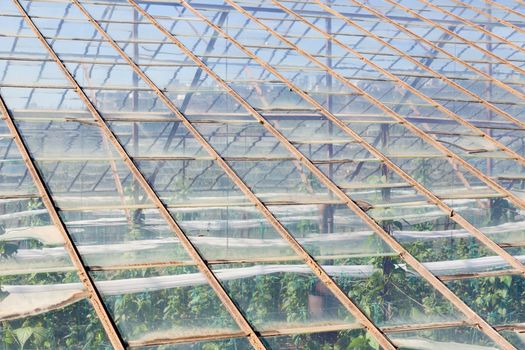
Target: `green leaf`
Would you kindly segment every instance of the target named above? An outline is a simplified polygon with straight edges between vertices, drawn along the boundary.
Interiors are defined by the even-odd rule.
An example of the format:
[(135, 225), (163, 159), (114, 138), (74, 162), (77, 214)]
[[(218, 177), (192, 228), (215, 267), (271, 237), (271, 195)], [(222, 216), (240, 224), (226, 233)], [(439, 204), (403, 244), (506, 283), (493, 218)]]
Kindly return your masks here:
[(512, 276), (504, 276), (500, 277), (502, 283), (506, 285), (509, 289), (511, 286), (512, 280)]
[(21, 346), (21, 348), (23, 348), (28, 339), (33, 335), (33, 329), (30, 327), (24, 327), (13, 330), (13, 332), (15, 335), (17, 340)]

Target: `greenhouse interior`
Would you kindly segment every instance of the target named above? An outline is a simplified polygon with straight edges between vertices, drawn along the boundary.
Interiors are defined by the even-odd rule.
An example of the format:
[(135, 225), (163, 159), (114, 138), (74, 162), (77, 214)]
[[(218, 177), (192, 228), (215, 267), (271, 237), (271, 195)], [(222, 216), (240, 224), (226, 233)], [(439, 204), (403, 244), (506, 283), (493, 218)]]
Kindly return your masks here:
[(525, 0), (0, 0), (0, 350), (23, 349), (266, 350), (456, 350), (525, 349)]

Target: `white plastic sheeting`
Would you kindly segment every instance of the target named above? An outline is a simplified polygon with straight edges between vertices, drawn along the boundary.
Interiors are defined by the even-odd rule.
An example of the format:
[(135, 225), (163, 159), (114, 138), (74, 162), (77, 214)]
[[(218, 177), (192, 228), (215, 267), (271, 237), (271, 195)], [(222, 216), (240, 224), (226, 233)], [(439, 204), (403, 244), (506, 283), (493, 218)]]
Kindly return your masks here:
[[(0, 301), (0, 320), (37, 314), (56, 308), (60, 308), (80, 299), (84, 295), (81, 283), (73, 283), (69, 284), (37, 285), (1, 285), (1, 291), (9, 293), (7, 297)], [(206, 284), (206, 280), (202, 274), (198, 273), (183, 274), (143, 278), (122, 279), (107, 281), (100, 281), (95, 284), (103, 295), (115, 295), (157, 291), (166, 289), (201, 285)], [(508, 265), (499, 257), (487, 257), (485, 258), (425, 263), (426, 267), (436, 275), (441, 275), (453, 273), (467, 273), (477, 270), (503, 268)], [(288, 273), (311, 274), (311, 270), (305, 265), (254, 265), (256, 266), (214, 270), (220, 280), (232, 280), (277, 273)], [(322, 267), (331, 275), (341, 274), (346, 277), (365, 278), (371, 275), (376, 269), (371, 265), (336, 266), (328, 265)], [(521, 261), (525, 263), (525, 255), (516, 257)], [(399, 267), (405, 268), (404, 264)]]

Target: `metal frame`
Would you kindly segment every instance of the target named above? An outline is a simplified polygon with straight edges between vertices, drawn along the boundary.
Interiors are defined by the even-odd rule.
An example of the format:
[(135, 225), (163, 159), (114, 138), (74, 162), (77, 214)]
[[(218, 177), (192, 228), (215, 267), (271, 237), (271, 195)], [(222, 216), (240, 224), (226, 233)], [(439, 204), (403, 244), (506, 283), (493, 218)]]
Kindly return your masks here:
[[(422, 21), (427, 23), (443, 31), (454, 38), (458, 39), (482, 52), (486, 55), (495, 59), (500, 63), (508, 66), (517, 72), (525, 75), (525, 69), (517, 66), (509, 61), (502, 58), (488, 50), (482, 47), (471, 41), (464, 38), (460, 35), (446, 28), (432, 20), (407, 7), (396, 2), (392, 0), (383, 0), (398, 8), (399, 8), (417, 18)], [(465, 19), (461, 18), (460, 22), (466, 25)], [(438, 8), (441, 13), (446, 13), (444, 9)], [(353, 1), (355, 0), (348, 0)], [(420, 0), (425, 1), (427, 0)]]
[[(461, 311), (471, 318), (488, 336), (505, 349), (513, 349), (514, 347), (483, 319), (473, 311), (461, 300), (454, 294), (437, 278), (431, 273), (416, 259), (412, 256), (395, 240), (382, 228), (329, 179), (322, 172), (318, 178), (328, 187), (355, 212), (367, 222), (382, 239), (388, 244), (416, 271), (422, 276), (437, 290), (441, 293)], [(241, 45), (237, 43), (236, 46), (245, 52), (284, 82), (293, 90), (321, 111), (327, 117), (332, 114), (300, 89), (289, 82), (282, 75), (277, 72), (268, 64), (253, 54)], [(282, 41), (289, 42), (287, 40), (252, 16), (241, 7), (231, 0), (224, 0), (229, 4), (245, 16), (250, 18)], [(213, 27), (232, 42), (236, 44), (236, 41), (223, 30), (212, 23), (184, 0), (178, 0), (188, 9), (201, 18), (209, 25)], [(313, 169), (308, 169), (317, 175), (317, 172)], [(381, 106), (378, 100), (376, 105)], [(334, 123), (338, 122), (335, 117)], [(365, 94), (362, 90), (358, 92)], [(298, 50), (295, 46), (294, 49)]]
[[(484, 174), (476, 168), (468, 163), (462, 158), (450, 151), (450, 150), (413, 124), (405, 118), (382, 104), (379, 100), (371, 96), (367, 96), (370, 100), (388, 114), (398, 121), (405, 127), (426, 141), (448, 157), (456, 161), (475, 176), (480, 179), (490, 187), (508, 198), (512, 203), (521, 208), (525, 209), (525, 201), (514, 194)], [(355, 86), (356, 90), (366, 95), (364, 91)], [(516, 160), (523, 161), (523, 157), (519, 156)], [(352, 86), (352, 84), (346, 81), (347, 86)], [(330, 9), (336, 16), (338, 13)], [(319, 3), (319, 0), (313, 0), (315, 1)], [(333, 74), (330, 70), (329, 74)], [(349, 0), (354, 2), (356, 0)], [(340, 17), (343, 19), (346, 17)], [(314, 57), (313, 60), (317, 60)]]
[[(383, 0), (421, 20), (445, 32), (449, 35), (473, 47), (482, 52), (486, 55), (495, 59), (500, 63), (508, 66), (512, 69), (522, 74), (525, 74), (525, 69), (522, 68), (515, 65), (509, 61), (502, 58), (488, 50), (482, 47), (471, 41), (464, 38), (460, 35), (446, 28), (432, 20), (427, 18), (426, 17), (411, 9), (392, 0)], [(461, 18), (460, 22), (466, 25), (465, 19)], [(448, 11), (438, 8), (440, 12), (446, 13)], [(427, 1), (425, 0), (419, 0), (422, 1)], [(355, 0), (348, 0), (353, 1)]]
[[(111, 66), (107, 74), (107, 77), (103, 84), (106, 84), (114, 67), (121, 65), (129, 66), (133, 70), (135, 79), (138, 82), (138, 76), (145, 80), (149, 87), (131, 89), (134, 95), (138, 96), (137, 91), (155, 92), (156, 98), (153, 99), (153, 105), (165, 104), (190, 131), (183, 135), (179, 145), (185, 144), (185, 141), (188, 136), (195, 138), (201, 146), (203, 146), (210, 156), (201, 158), (206, 160), (215, 160), (209, 163), (217, 163), (224, 173), (217, 178), (215, 183), (226, 176), (233, 180), (234, 185), (239, 188), (255, 207), (257, 211), (263, 214), (261, 220), (269, 222), (298, 255), (297, 260), (300, 256), (325, 285), (356, 318), (368, 330), (377, 341), (386, 348), (392, 349), (396, 346), (386, 336), (385, 333), (393, 333), (411, 329), (434, 329), (443, 327), (475, 326), (479, 328), (506, 350), (514, 347), (507, 342), (496, 331), (504, 328), (490, 326), (455, 295), (441, 282), (478, 277), (501, 276), (503, 275), (525, 275), (524, 265), (502, 248), (508, 245), (498, 245), (476, 227), (475, 227), (454, 211), (443, 201), (451, 198), (463, 198), (478, 202), (481, 205), (479, 198), (506, 198), (518, 207), (525, 209), (525, 201), (504, 188), (499, 182), (500, 178), (492, 179), (489, 168), (494, 160), (481, 156), (472, 155), (477, 159), (487, 159), (487, 173), (481, 171), (468, 163), (469, 155), (460, 156), (435, 139), (434, 133), (431, 132), (426, 133), (410, 122), (419, 118), (404, 117), (396, 113), (397, 107), (391, 108), (381, 103), (381, 97), (374, 98), (358, 87), (351, 84), (351, 78), (360, 79), (357, 75), (346, 79), (331, 66), (332, 63), (325, 65), (318, 59), (290, 41), (293, 38), (301, 39), (301, 35), (290, 35), (288, 40), (286, 35), (277, 34), (278, 27), (274, 31), (255, 16), (244, 10), (244, 8), (234, 2), (234, 0), (225, 0), (226, 4), (223, 5), (200, 4), (200, 3), (190, 4), (186, 0), (180, 0), (172, 5), (182, 10), (177, 10), (182, 15), (184, 11), (188, 10), (197, 16), (196, 22), (204, 21), (207, 25), (207, 34), (210, 29), (215, 31), (197, 40), (194, 47), (208, 41), (208, 46), (213, 45), (211, 41), (215, 40), (219, 35), (227, 39), (231, 43), (240, 48), (253, 62), (249, 64), (254, 66), (262, 66), (267, 71), (279, 78), (277, 84), (288, 88), (314, 107), (310, 117), (307, 112), (309, 108), (305, 109), (306, 112), (297, 111), (283, 118), (292, 120), (294, 117), (309, 118), (318, 118), (322, 116), (326, 118), (319, 128), (320, 131), (324, 124), (329, 123), (330, 127), (337, 127), (356, 140), (351, 142), (356, 143), (363, 148), (360, 152), (366, 151), (376, 157), (379, 165), (364, 165), (367, 172), (377, 173), (391, 170), (401, 177), (407, 183), (402, 185), (401, 188), (409, 188), (424, 196), (426, 201), (418, 201), (407, 202), (411, 205), (427, 205), (427, 200), (432, 206), (436, 206), (435, 212), (443, 211), (454, 222), (466, 232), (497, 254), (514, 269), (439, 276), (428, 271), (422, 264), (413, 257), (392, 237), (375, 220), (382, 220), (379, 216), (374, 219), (363, 211), (359, 204), (343, 191), (346, 187), (343, 185), (340, 187), (328, 176), (316, 166), (321, 164), (328, 164), (331, 172), (333, 167), (353, 160), (323, 160), (318, 162), (311, 159), (318, 159), (305, 156), (295, 145), (294, 141), (289, 141), (294, 137), (286, 137), (266, 119), (260, 112), (251, 106), (250, 102), (244, 99), (224, 80), (214, 70), (217, 65), (225, 64), (221, 59), (231, 57), (227, 55), (207, 55), (202, 53), (199, 57), (192, 52), (192, 48), (184, 46), (178, 38), (171, 34), (170, 30), (161, 26), (152, 15), (149, 15), (147, 7), (143, 9), (134, 0), (127, 0), (135, 10), (134, 21), (112, 21), (110, 17), (107, 19), (96, 21), (81, 4), (79, 0), (70, 0), (74, 6), (78, 7), (96, 29), (94, 36), (97, 32), (103, 36), (103, 39), (96, 39), (99, 49), (103, 43), (109, 43), (117, 50), (118, 56), (123, 57), (125, 62), (112, 62), (113, 56), (109, 55), (105, 65)], [(406, 325), (401, 327), (383, 327), (379, 328), (370, 321), (353, 302), (334, 282), (314, 259), (268, 209), (269, 204), (283, 204), (282, 202), (265, 201), (264, 204), (235, 172), (228, 163), (231, 161), (279, 160), (280, 161), (294, 161), (303, 181), (307, 181), (299, 163), (312, 172), (312, 174), (329, 189), (329, 194), (335, 203), (341, 203), (339, 199), (396, 252), (395, 255), (400, 257), (422, 276), (437, 291), (461, 311), (467, 315), (467, 322), (438, 323), (440, 324)], [(371, 143), (364, 140), (362, 136), (342, 121), (343, 113), (338, 114), (332, 111), (331, 108), (325, 108), (305, 91), (303, 91), (290, 80), (285, 78), (279, 71), (287, 69), (285, 64), (281, 68), (284, 58), (276, 64), (271, 65), (257, 55), (258, 48), (274, 49), (276, 51), (282, 48), (280, 45), (264, 46), (264, 45), (244, 45), (237, 41), (236, 38), (228, 35), (222, 28), (222, 26), (215, 24), (200, 13), (196, 8), (217, 10), (214, 22), (222, 12), (224, 20), (225, 14), (233, 11), (240, 13), (261, 25), (267, 33), (267, 38), (274, 36), (292, 48), (282, 47), (291, 53), (297, 52), (319, 66), (328, 73), (326, 77), (327, 80), (337, 79), (358, 93), (348, 95), (363, 96), (371, 102), (371, 106), (378, 107), (393, 119), (391, 123), (400, 125), (408, 131), (392, 137), (391, 142), (406, 140), (414, 138), (414, 143), (423, 141), (437, 149), (449, 159), (452, 171), (447, 168), (447, 174), (456, 174), (460, 179), (462, 175), (456, 167), (456, 164), (462, 165), (467, 171), (474, 175), (474, 178), (488, 185), (489, 188), (496, 190), (497, 193), (489, 196), (481, 194), (480, 195), (468, 194), (469, 182), (463, 181), (468, 190), (458, 196), (451, 196), (448, 194), (437, 196), (423, 185), (415, 180), (406, 172), (378, 150), (378, 142), (383, 142), (378, 135)], [(165, 42), (164, 40), (151, 41), (151, 43), (159, 45), (154, 54), (151, 55), (152, 63), (136, 64), (138, 57), (130, 57), (123, 50), (131, 45), (137, 46), (140, 43), (149, 43), (150, 41), (137, 40), (132, 34), (130, 40), (122, 40), (123, 48), (120, 47), (102, 27), (99, 23), (116, 23), (139, 24), (137, 13), (141, 12), (148, 20), (141, 20), (140, 23), (151, 24), (161, 31), (171, 43), (175, 43), (183, 51), (183, 55), (195, 63), (186, 66), (196, 67), (199, 75), (205, 72), (218, 82), (221, 87), (217, 92), (225, 92), (232, 97), (242, 106), (224, 116), (231, 115), (233, 119), (238, 116), (251, 116), (255, 118), (253, 122), (261, 124), (268, 133), (263, 133), (257, 140), (250, 141), (252, 143), (249, 149), (256, 148), (259, 141), (264, 144), (277, 142), (276, 145), (284, 145), (292, 154), (290, 157), (279, 157), (279, 159), (270, 157), (222, 157), (192, 124), (213, 122), (202, 120), (191, 121), (185, 117), (165, 93), (165, 91), (159, 89), (147, 75), (148, 68), (156, 66), (157, 60), (154, 58)], [(265, 345), (261, 343), (261, 337), (277, 335), (271, 332), (256, 332), (244, 317), (240, 310), (229, 297), (210, 268), (211, 265), (222, 261), (209, 261), (200, 256), (192, 242), (191, 242), (171, 215), (167, 208), (187, 207), (178, 205), (174, 206), (165, 205), (160, 199), (158, 192), (166, 191), (177, 175), (166, 177), (165, 174), (162, 175), (162, 186), (158, 188), (153, 186), (158, 171), (162, 173), (167, 170), (160, 169), (164, 160), (189, 160), (187, 157), (131, 157), (126, 148), (134, 146), (134, 137), (138, 137), (137, 122), (156, 120), (160, 122), (173, 121), (169, 118), (163, 118), (162, 115), (152, 112), (153, 119), (126, 117), (121, 119), (112, 115), (107, 118), (102, 116), (74, 77), (75, 72), (68, 70), (63, 62), (78, 61), (77, 63), (84, 63), (83, 59), (73, 58), (71, 61), (66, 58), (62, 61), (60, 56), (52, 49), (53, 41), (64, 37), (59, 33), (60, 29), (57, 29), (56, 34), (44, 37), (31, 18), (47, 18), (48, 16), (32, 16), (27, 13), (18, 0), (12, 0), (22, 14), (23, 21), (29, 22), (31, 29), (52, 56), (44, 61), (57, 63), (82, 100), (83, 104), (88, 107), (89, 112), (80, 112), (78, 121), (76, 118), (52, 118), (44, 122), (51, 128), (53, 121), (76, 121), (100, 127), (103, 135), (104, 144), (102, 146), (115, 147), (119, 153), (119, 157), (110, 159), (110, 161), (122, 159), (131, 172), (121, 179), (117, 176), (115, 179), (118, 193), (122, 192), (119, 183), (129, 181), (130, 178), (138, 179), (139, 184), (146, 192), (148, 197), (154, 204), (136, 204), (136, 205), (124, 206), (126, 211), (134, 208), (158, 208), (163, 218), (166, 220), (187, 251), (189, 251), (192, 261), (195, 261), (201, 272), (203, 272), (210, 284), (216, 283), (216, 286), (211, 285), (221, 302), (232, 315), (242, 331), (223, 336), (240, 337), (245, 336), (248, 337), (253, 347), (263, 349)], [(372, 36), (385, 46), (389, 46), (396, 52), (389, 56), (402, 56), (430, 74), (422, 74), (421, 77), (439, 79), (469, 96), (482, 105), (490, 112), (501, 116), (511, 124), (502, 121), (491, 121), (489, 127), (486, 121), (465, 120), (440, 104), (441, 101), (452, 102), (456, 99), (441, 99), (439, 96), (431, 98), (404, 82), (403, 77), (413, 75), (400, 73), (393, 74), (373, 62), (373, 59), (368, 59), (363, 50), (361, 53), (357, 50), (350, 48), (330, 34), (329, 29), (323, 30), (316, 26), (316, 21), (311, 23), (297, 13), (283, 5), (278, 0), (271, 1), (277, 8), (268, 7), (245, 6), (253, 11), (285, 12), (299, 20), (290, 22), (290, 24), (298, 21), (306, 23), (309, 29), (306, 30), (305, 35), (312, 29), (319, 33), (326, 39), (326, 51), (329, 55), (333, 44), (336, 44), (351, 54), (354, 54), (373, 69), (366, 69), (373, 72), (375, 69), (388, 77), (386, 81), (394, 81), (429, 104), (428, 107), (435, 107), (442, 112), (451, 120), (442, 118), (442, 121), (434, 120), (432, 122), (454, 125), (455, 122), (474, 131), (474, 134), (466, 133), (467, 136), (478, 136), (484, 138), (512, 157), (510, 161), (525, 165), (525, 157), (508, 147), (520, 146), (510, 142), (506, 146), (492, 137), (492, 129), (509, 130), (505, 131), (510, 136), (513, 130), (524, 130), (525, 122), (497, 107), (494, 103), (504, 103), (510, 107), (511, 105), (521, 105), (520, 103), (508, 103), (503, 101), (490, 101), (483, 99), (471, 90), (468, 90), (455, 82), (455, 80), (461, 78), (449, 78), (414, 59), (416, 56), (409, 56), (373, 33), (373, 28), (368, 31), (346, 17), (350, 16), (353, 19), (353, 14), (337, 12), (345, 22), (358, 28), (366, 34), (363, 37)], [(199, 337), (159, 339), (140, 344), (140, 342), (131, 342), (127, 345), (121, 338), (108, 312), (104, 315), (104, 309), (101, 316), (94, 301), (95, 308), (98, 316), (104, 321), (102, 317), (107, 317), (106, 321), (110, 323), (109, 325), (103, 324), (107, 333), (115, 332), (116, 340), (110, 339), (116, 348), (123, 349), (126, 346), (160, 345), (160, 344), (170, 344), (201, 339)], [(115, 136), (117, 135), (110, 129), (108, 121), (125, 121), (130, 122), (135, 126), (132, 131), (123, 133), (125, 141), (118, 141)], [(134, 162), (139, 160), (153, 160), (158, 162), (157, 168), (151, 178), (145, 178)], [(0, 96), (0, 112), (6, 114), (6, 118), (13, 124), (9, 126), (11, 133), (15, 135), (11, 144), (8, 145), (8, 150), (11, 144), (21, 144), (25, 147), (21, 136)], [(387, 17), (371, 8), (372, 15), (360, 16), (356, 15), (357, 18), (374, 19), (383, 16), (386, 21), (399, 25), (398, 29), (412, 36), (418, 36), (395, 22), (393, 18), (397, 16)], [(87, 272), (91, 267), (83, 265), (82, 256), (75, 250), (78, 248), (70, 240), (69, 243), (74, 251), (69, 253), (75, 263), (77, 258), (80, 265), (80, 268), (75, 264), (80, 276), (83, 271)], [(490, 79), (486, 79), (516, 96), (524, 94), (503, 82), (508, 79), (497, 80), (487, 73), (485, 73)], [(167, 123), (162, 131), (156, 138), (148, 135), (148, 142), (153, 142), (154, 145), (164, 141), (168, 132), (171, 135), (173, 132), (169, 132), (170, 123)], [(27, 155), (23, 157), (30, 175), (34, 177), (31, 166), (32, 164), (36, 176), (40, 176), (27, 148), (24, 148)], [(472, 70), (483, 78), (483, 75), (475, 71), (478, 69), (469, 65), (470, 60), (461, 59), (449, 53), (452, 60)], [(103, 177), (112, 172), (115, 174), (115, 170), (110, 166), (103, 169), (105, 175), (93, 179), (94, 183), (92, 185), (94, 191), (99, 184), (103, 184)], [(41, 85), (41, 84), (16, 84), (7, 82), (7, 86), (31, 88), (48, 87), (52, 89), (57, 86)], [(39, 188), (39, 192), (46, 192), (49, 202), (56, 214), (58, 209), (51, 198), (41, 177), (38, 178), (43, 189)], [(29, 102), (32, 102), (33, 89), (23, 112), (28, 111), (29, 114), (19, 120), (28, 120), (29, 121), (38, 119), (32, 116), (29, 110)], [(477, 25), (476, 23), (469, 21), (466, 22), (460, 18), (459, 22), (443, 20), (443, 21), (436, 20), (438, 23), (454, 23), (454, 25)], [(295, 334), (302, 331), (308, 333), (315, 330), (308, 330), (308, 327), (299, 327), (299, 329), (288, 329), (284, 326), (283, 331)], [(57, 224), (54, 217), (52, 217), (54, 224), (61, 230), (61, 233), (71, 239), (62, 221)], [(522, 28), (504, 20), (500, 24), (521, 32), (525, 31)], [(287, 172), (278, 178), (278, 185), (283, 183), (295, 171)], [(221, 137), (221, 127), (212, 127), (211, 137)], [(259, 81), (254, 77), (245, 81), (247, 84), (257, 84), (264, 81), (263, 72)], [(408, 13), (406, 18), (402, 18), (403, 21), (423, 22), (421, 18), (415, 18), (409, 16), (416, 16)], [(152, 266), (174, 266), (182, 262), (153, 263)], [(158, 61), (158, 65), (178, 67), (179, 65), (170, 62)], [(206, 176), (206, 169), (199, 173), (197, 168), (192, 170), (197, 176)], [(102, 1), (99, 4), (115, 5), (115, 6), (130, 6), (124, 3), (105, 3)], [(426, 158), (432, 158), (434, 156), (429, 154), (427, 157), (416, 152), (418, 154), (407, 155), (407, 158), (412, 158), (418, 155)], [(297, 130), (300, 135), (301, 129), (307, 124), (300, 123), (292, 129)], [(475, 12), (495, 20), (495, 17), (480, 10)], [(440, 49), (440, 42), (447, 42), (440, 39), (436, 43), (429, 43), (433, 47)], [(349, 0), (365, 10), (367, 6), (358, 2), (357, 0)], [(194, 89), (187, 89), (186, 100), (189, 101)], [(263, 176), (254, 186), (263, 185), (267, 176)], [(159, 1), (144, 0), (146, 4), (165, 3), (161, 0)], [(456, 137), (460, 140), (463, 134), (451, 133), (446, 135)], [(301, 14), (312, 15), (314, 11), (299, 10)], [(525, 178), (507, 179), (501, 181), (525, 181)], [(51, 177), (57, 172), (58, 165), (50, 170)], [(319, 51), (319, 57), (324, 57), (330, 62), (332, 59)], [(359, 166), (353, 171), (352, 178), (361, 171)], [(43, 62), (44, 60), (28, 57), (28, 61)], [(367, 52), (368, 55), (381, 56), (381, 52)], [(16, 61), (15, 57), (0, 58), (0, 60)], [(414, 108), (418, 106), (427, 106), (426, 104), (417, 104), (406, 103)], [(19, 37), (32, 37), (31, 35), (13, 35), (17, 41)], [(243, 127), (239, 133), (249, 132), (249, 127)], [(293, 72), (302, 71), (301, 67), (290, 68)], [(324, 16), (322, 11), (319, 11), (319, 15), (328, 21), (330, 17)], [(94, 295), (104, 308), (102, 300), (98, 294)], [(80, 173), (73, 178), (73, 182), (69, 186), (71, 189)], [(285, 23), (291, 19), (284, 19), (280, 23), (285, 26), (289, 25)], [(402, 203), (393, 203), (385, 205), (387, 207), (395, 206)], [(103, 63), (97, 59), (91, 60), (93, 64)], [(330, 326), (332, 330), (337, 331), (339, 329), (337, 325)], [(468, 103), (472, 101), (457, 99), (457, 102)], [(106, 270), (102, 267), (93, 266), (94, 270)], [(209, 112), (213, 106), (218, 101), (217, 97), (208, 110)], [(121, 87), (122, 92), (130, 90), (126, 86)], [(230, 123), (236, 124), (235, 120), (225, 121), (226, 125)], [(95, 119), (95, 123), (90, 122), (89, 114)], [(321, 155), (322, 159), (327, 156), (315, 151), (317, 156)], [(49, 18), (60, 20), (63, 23), (60, 17), (51, 16)], [(168, 84), (174, 84), (175, 74)], [(98, 292), (93, 282), (93, 294)], [(320, 1), (316, 0), (321, 6), (329, 7)], [(332, 94), (327, 95), (327, 101), (331, 101)], [(316, 259), (326, 259), (334, 257), (316, 257)], [(463, 3), (459, 0), (450, 0), (456, 3)], [(65, 91), (59, 107), (65, 99)], [(368, 80), (372, 81), (381, 81), (380, 78)], [(28, 173), (20, 180), (21, 185)], [(348, 329), (348, 326), (344, 324), (341, 329)], [(41, 68), (39, 77), (42, 77), (43, 68)], [(489, 130), (487, 133), (480, 130), (480, 128)], [(384, 205), (378, 203), (377, 208), (381, 208)], [(129, 268), (140, 268), (140, 264)], [(193, 25), (191, 21), (187, 22), (191, 28)], [(231, 81), (238, 81), (239, 75)], [(192, 81), (196, 82), (198, 78), (196, 75)], [(292, 201), (284, 204), (298, 204)], [(74, 210), (75, 208), (64, 208), (64, 210)], [(268, 109), (268, 112), (273, 115), (274, 111)], [(396, 104), (400, 106), (404, 104), (402, 101)], [(518, 126), (519, 129), (510, 126), (512, 124)], [(246, 175), (255, 168), (247, 170)], [(491, 4), (492, 0), (483, 0)], [(18, 15), (7, 15), (12, 17), (19, 17)], [(95, 39), (85, 39), (87, 41), (95, 41)], [(503, 37), (500, 41), (509, 41)], [(60, 3), (67, 3), (66, 1), (56, 1)], [(241, 110), (246, 109), (247, 113), (243, 113)], [(366, 120), (358, 121), (365, 124)], [(332, 148), (328, 147), (329, 155)], [(107, 206), (97, 207), (98, 210)], [(514, 11), (502, 5), (507, 10)], [(138, 55), (138, 50), (132, 51)], [(349, 57), (348, 54), (344, 54), (343, 57)], [(142, 72), (141, 67), (147, 67)], [(197, 85), (195, 91), (200, 91)], [(72, 196), (79, 195), (75, 193), (71, 193)], [(201, 207), (201, 204), (196, 204), (196, 207)], [(17, 58), (24, 61), (24, 57)], [(4, 78), (8, 67), (4, 71)], [(318, 203), (314, 200), (310, 204)], [(46, 158), (45, 161), (54, 161)], [(66, 239), (66, 248), (69, 247)], [(14, 128), (16, 136), (11, 129)], [(498, 135), (499, 137), (505, 137), (505, 135)], [(184, 262), (186, 264), (191, 263), (191, 261)], [(84, 19), (78, 19), (79, 21), (85, 21)], [(498, 25), (498, 24), (486, 24), (486, 25)], [(13, 109), (13, 113), (19, 113)], [(442, 156), (436, 156), (442, 160)], [(104, 86), (98, 87), (103, 90)], [(506, 157), (501, 159), (510, 160)], [(127, 113), (118, 111), (116, 113)], [(411, 133), (416, 136), (407, 135)], [(525, 148), (523, 144), (520, 149)], [(391, 0), (384, 0), (391, 3)], [(329, 11), (336, 11), (329, 8)], [(207, 62), (210, 56), (210, 63)], [(58, 159), (54, 160), (63, 163)], [(191, 255), (192, 251), (196, 256)], [(206, 118), (206, 113), (202, 114)], [(46, 197), (41, 195), (44, 200)], [(69, 86), (66, 87), (72, 91)], [(312, 146), (309, 146), (312, 152)], [(71, 159), (65, 159), (66, 162)], [(512, 328), (514, 325), (509, 325)]]

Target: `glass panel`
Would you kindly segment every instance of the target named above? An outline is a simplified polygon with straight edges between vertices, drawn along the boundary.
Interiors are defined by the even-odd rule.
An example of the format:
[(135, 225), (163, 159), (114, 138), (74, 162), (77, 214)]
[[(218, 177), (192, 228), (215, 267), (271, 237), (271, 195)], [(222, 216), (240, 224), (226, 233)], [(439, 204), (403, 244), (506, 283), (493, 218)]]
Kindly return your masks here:
[(170, 339), (185, 338), (193, 336), (217, 336), (239, 332), (239, 329), (201, 273), (193, 266), (156, 269), (124, 270), (109, 272), (96, 272), (92, 274), (107, 306), (119, 329), (127, 341), (132, 341), (138, 344)]
[(18, 197), (26, 195), (36, 194), (37, 190), (33, 183), (32, 179), (16, 146), (13, 139), (10, 135), (8, 130), (5, 130), (6, 134), (0, 136), (0, 151), (2, 155), (0, 162), (0, 194), (3, 198), (12, 197)]
[(145, 350), (206, 350), (213, 349), (236, 350), (249, 350), (254, 348), (252, 346), (246, 338), (230, 338), (232, 339), (219, 340), (197, 341), (192, 342), (168, 345), (154, 346), (139, 347), (136, 349)]
[(525, 294), (525, 279), (518, 275), (504, 275), (500, 276), (471, 278), (446, 282), (450, 289), (471, 307), (471, 308), (492, 325), (503, 325), (524, 322), (525, 316), (523, 303)]
[(480, 331), (478, 329), (465, 327), (457, 327), (455, 328), (449, 328), (414, 331), (408, 331), (396, 333), (387, 333), (388, 337), (401, 349), (434, 349), (444, 347), (448, 349), (477, 349), (482, 350), (497, 349), (498, 347), (493, 341)]
[(112, 347), (101, 325), (88, 300), (85, 299), (56, 310), (46, 312), (39, 315), (13, 320), (3, 321), (0, 330), (1, 345), (3, 349), (17, 349), (74, 348), (81, 344), (86, 347), (104, 350), (110, 350)]
[(270, 209), (279, 220), (314, 258), (326, 258), (370, 256), (394, 254), (391, 248), (364, 224), (360, 218), (345, 206), (341, 205), (323, 204), (319, 205), (300, 205), (270, 206)]
[(2, 297), (0, 299), (0, 320), (18, 320), (26, 317), (44, 314), (49, 311), (58, 310), (75, 303), (87, 297), (87, 293), (78, 278), (75, 272), (61, 272), (59, 273), (45, 273), (23, 274), (8, 276), (0, 276), (0, 281)]
[(276, 231), (255, 207), (250, 205), (241, 207), (235, 206), (226, 207), (217, 205), (206, 207), (183, 207), (171, 209), (171, 213), (202, 255), (210, 262), (230, 261), (253, 261), (271, 259), (296, 259), (296, 255), (289, 245)]
[(184, 265), (191, 263), (191, 259), (172, 230), (168, 226), (157, 209), (115, 209), (113, 210), (103, 210), (67, 211), (61, 212), (62, 218), (86, 264), (93, 270), (104, 269), (114, 269), (126, 267), (130, 268), (143, 266)]
[(24, 199), (1, 199), (0, 204), (0, 276), (16, 276), (31, 273), (61, 271), (74, 271), (73, 266), (63, 247), (64, 241), (59, 231), (53, 224), (40, 198), (30, 198)]
[(301, 203), (329, 203), (340, 202), (333, 198), (325, 187), (307, 168), (298, 161), (274, 161), (256, 162), (247, 161), (243, 162), (229, 162), (243, 180), (249, 185), (254, 193), (265, 202), (290, 204)]
[(22, 121), (17, 123), (17, 127), (26, 142), (27, 146), (31, 151), (33, 158), (44, 161), (69, 160), (73, 161), (77, 160), (114, 160), (118, 159), (118, 155), (110, 143), (103, 136), (98, 126), (91, 122), (84, 122), (69, 120), (63, 121), (54, 121), (42, 120), (33, 122)]
[(314, 327), (351, 324), (355, 324), (353, 317), (340, 303), (306, 265), (299, 263), (275, 263), (258, 265), (247, 264), (214, 265), (213, 269), (229, 294), (253, 326), (260, 332), (269, 331), (284, 332), (306, 326)]
[(63, 74), (54, 62), (27, 61), (19, 60), (10, 60), (8, 61), (0, 61), (0, 72), (4, 72), (2, 84), (4, 86), (19, 86), (23, 85), (44, 86), (51, 86), (63, 83)]
[(146, 200), (146, 195), (134, 179), (123, 161), (105, 162), (107, 161), (83, 161), (61, 162), (52, 161), (38, 162), (39, 167), (44, 175), (45, 180), (59, 207), (65, 210), (94, 209), (100, 208), (131, 207), (143, 208), (152, 207)]
[(507, 330), (503, 330), (499, 333), (504, 337), (515, 346), (515, 347), (520, 348), (525, 346), (525, 337), (522, 331), (518, 327), (516, 331)]
[(456, 321), (463, 320), (464, 316), (438, 292), (419, 275), (398, 258), (386, 256), (382, 257), (363, 259), (344, 259), (323, 262), (322, 266), (334, 279), (336, 283), (340, 286), (371, 319), (376, 325), (385, 326)]
[(310, 350), (319, 349), (361, 349), (366, 350), (381, 349), (374, 339), (368, 333), (362, 329), (349, 329), (347, 330), (333, 331), (298, 334), (283, 335), (263, 338), (269, 349), (282, 349), (299, 350), (306, 349)]
[(215, 161), (209, 160), (179, 160), (155, 161), (144, 160), (138, 162), (139, 168), (153, 186), (158, 189), (157, 192), (164, 202), (170, 206), (177, 207), (200, 207), (249, 204), (248, 200), (218, 165)]
[[(119, 137), (119, 141), (125, 146), (130, 155), (141, 160), (149, 158), (164, 158), (185, 160), (198, 159), (212, 159), (209, 155), (197, 141), (175, 116), (168, 113), (163, 114), (159, 113), (148, 116), (147, 113), (127, 113), (123, 115), (109, 112), (104, 115), (108, 119), (118, 118), (135, 119), (139, 121), (135, 122), (113, 122), (109, 123), (115, 134)], [(147, 119), (167, 119), (168, 121), (159, 122), (149, 121)]]

